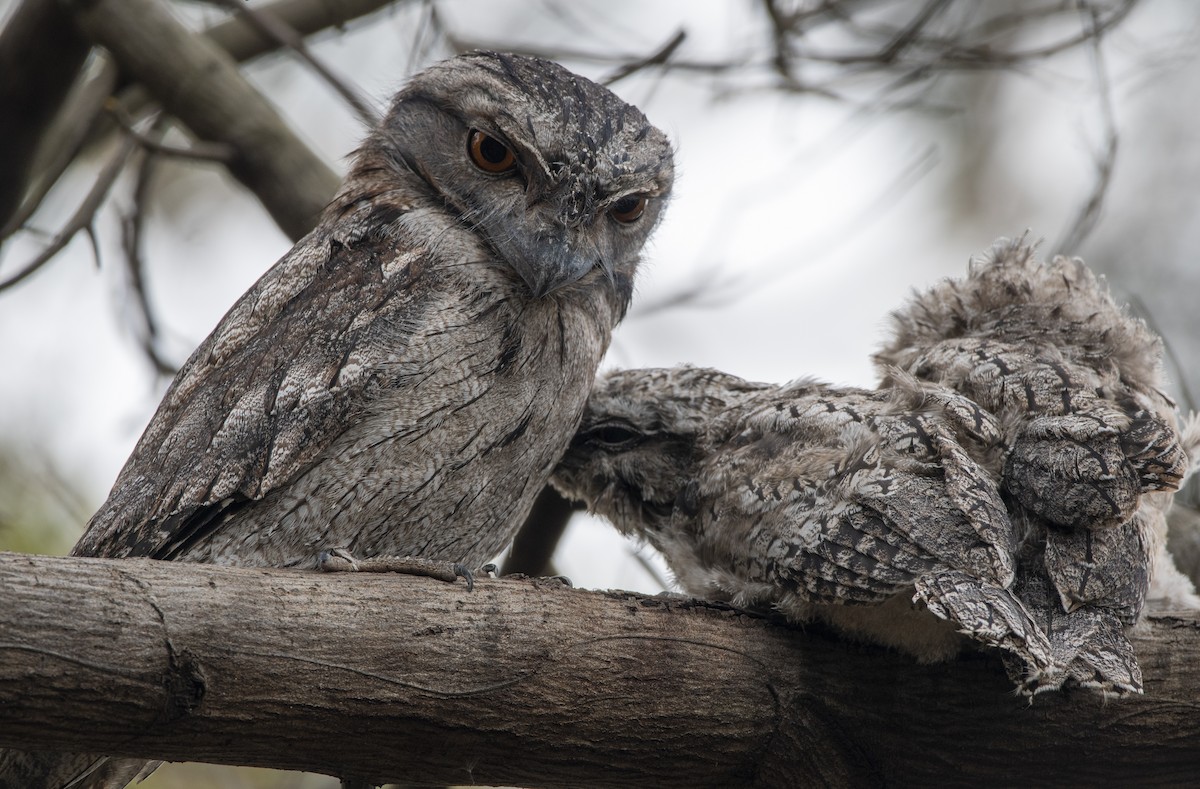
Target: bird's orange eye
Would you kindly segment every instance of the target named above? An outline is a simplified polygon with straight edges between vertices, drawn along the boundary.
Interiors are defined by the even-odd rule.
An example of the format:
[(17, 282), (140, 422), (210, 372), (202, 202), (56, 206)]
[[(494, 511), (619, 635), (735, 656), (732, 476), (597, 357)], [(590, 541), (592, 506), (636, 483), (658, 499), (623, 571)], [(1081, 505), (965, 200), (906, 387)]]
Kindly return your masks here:
[(616, 221), (625, 224), (633, 223), (643, 215), (648, 199), (644, 196), (633, 195), (624, 197), (616, 201), (609, 210), (611, 215)]
[(498, 140), (478, 130), (471, 130), (468, 139), (468, 153), (474, 165), (485, 172), (492, 174), (500, 174), (508, 172), (514, 169), (516, 165), (516, 158), (510, 149)]

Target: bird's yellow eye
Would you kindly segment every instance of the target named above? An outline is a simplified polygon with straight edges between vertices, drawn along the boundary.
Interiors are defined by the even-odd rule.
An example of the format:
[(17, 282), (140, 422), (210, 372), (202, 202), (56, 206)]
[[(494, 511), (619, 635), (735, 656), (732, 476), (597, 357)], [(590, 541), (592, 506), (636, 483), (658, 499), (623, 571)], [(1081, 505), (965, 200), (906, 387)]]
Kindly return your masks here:
[(644, 196), (630, 195), (617, 200), (610, 209), (610, 215), (617, 221), (623, 224), (629, 224), (634, 222), (642, 216), (647, 204), (647, 198)]
[(501, 174), (513, 170), (516, 166), (516, 158), (510, 149), (497, 139), (478, 130), (471, 130), (468, 137), (468, 153), (474, 165), (483, 171), (492, 174)]

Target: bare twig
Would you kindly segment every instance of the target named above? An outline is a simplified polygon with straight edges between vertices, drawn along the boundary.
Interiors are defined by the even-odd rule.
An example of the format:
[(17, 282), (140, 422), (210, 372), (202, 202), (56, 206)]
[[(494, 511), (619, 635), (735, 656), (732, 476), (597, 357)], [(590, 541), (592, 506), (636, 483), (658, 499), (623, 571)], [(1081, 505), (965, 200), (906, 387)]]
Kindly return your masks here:
[[(1178, 386), (1184, 407), (1189, 411), (1196, 411), (1200, 406), (1200, 402), (1193, 394), (1188, 383), (1189, 374), (1192, 370), (1191, 366), (1186, 365), (1176, 352), (1174, 345), (1161, 328), (1154, 314), (1144, 300), (1136, 293), (1130, 293), (1125, 297), (1132, 311), (1146, 323), (1153, 332), (1162, 338), (1164, 354), (1174, 372), (1173, 379)], [(1195, 479), (1200, 481), (1200, 475), (1196, 475)]]
[[(173, 376), (177, 371), (177, 366), (163, 356), (159, 348), (160, 330), (146, 289), (144, 260), (141, 255), (142, 239), (150, 185), (157, 158), (152, 155), (144, 155), (137, 171), (134, 192), (134, 206), (122, 218), (122, 242), (130, 287), (137, 313), (141, 320), (141, 326), (135, 329), (143, 353), (157, 374), (163, 376)], [(165, 123), (160, 121), (156, 123), (156, 132), (165, 133)]]
[[(762, 265), (753, 276), (726, 275), (722, 277), (719, 264), (699, 273), (683, 286), (654, 300), (641, 300), (631, 311), (627, 320), (639, 320), (670, 309), (710, 307), (731, 303), (748, 297), (766, 287), (777, 287), (782, 280), (803, 270), (792, 256), (781, 263)], [(877, 221), (899, 203), (899, 195), (932, 171), (938, 160), (937, 148), (929, 145), (910, 159), (870, 202), (864, 205), (855, 215), (810, 243), (803, 258), (809, 260), (819, 260), (829, 255), (831, 251), (855, 237), (855, 230), (859, 231), (873, 221)]]
[(572, 514), (578, 507), (564, 498), (552, 488), (546, 486), (538, 496), (528, 518), (517, 535), (502, 570), (503, 574), (519, 573), (530, 576), (553, 575), (552, 561), (553, 555)]
[(144, 134), (135, 128), (132, 120), (115, 99), (110, 98), (105, 104), (105, 110), (125, 133), (142, 147), (155, 153), (173, 157), (203, 161), (209, 161), (227, 164), (234, 158), (234, 151), (231, 145), (221, 143), (209, 143), (202, 141), (196, 141), (186, 149), (164, 143), (161, 138)]
[[(860, 33), (868, 38), (885, 37), (890, 45), (862, 52), (827, 52), (815, 47), (796, 48), (796, 59), (843, 66), (862, 65), (880, 68), (904, 61), (898, 57), (900, 50), (893, 51), (890, 44), (898, 40), (904, 41), (901, 50), (910, 52), (913, 60), (929, 70), (994, 69), (1045, 59), (1063, 53), (1104, 34), (1123, 22), (1139, 0), (1124, 0), (1103, 17), (1094, 4), (1084, 0), (1077, 0), (1077, 5), (1096, 19), (1094, 24), (1086, 25), (1077, 32), (1040, 46), (1023, 49), (1005, 50), (994, 47), (990, 42), (1004, 26), (995, 24), (995, 17), (974, 29), (959, 28), (950, 34), (913, 35), (904, 33), (912, 24), (899, 29), (884, 27), (872, 33)], [(1040, 18), (1038, 14), (1003, 14), (1008, 26), (1015, 30), (1029, 28), (1031, 18)], [(927, 5), (917, 17), (921, 28), (927, 27), (933, 18), (923, 18)], [(944, 13), (950, 6), (934, 3), (933, 12)], [(1067, 9), (1067, 4), (1056, 3), (1059, 12)]]
[[(331, 28), (343, 28), (348, 24), (388, 6), (398, 4), (407, 0), (278, 0), (255, 7), (259, 14), (277, 19), (301, 36), (309, 36)], [(237, 62), (246, 62), (278, 50), (281, 42), (265, 34), (243, 17), (235, 15), (205, 30), (203, 35), (225, 51)], [(139, 118), (147, 112), (147, 105), (154, 102), (142, 86), (134, 84), (120, 91), (119, 100), (131, 117)]]
[(1055, 250), (1068, 254), (1074, 253), (1091, 232), (1099, 218), (1112, 176), (1118, 152), (1119, 138), (1112, 101), (1112, 90), (1102, 47), (1102, 30), (1094, 8), (1084, 4), (1081, 10), (1086, 28), (1090, 27), (1092, 34), (1087, 39), (1096, 92), (1099, 102), (1100, 123), (1104, 136), (1104, 144), (1095, 157), (1096, 177), (1091, 192), (1062, 238), (1056, 245)]
[(324, 63), (314, 56), (306, 44), (302, 35), (285, 21), (267, 9), (260, 9), (246, 4), (240, 0), (213, 0), (218, 4), (225, 7), (242, 16), (262, 34), (294, 52), (319, 76), (339, 94), (370, 129), (378, 125), (379, 115), (357, 90), (334, 74)]
[[(929, 0), (911, 14), (912, 0), (826, 0), (797, 9), (779, 0), (762, 0), (767, 46), (758, 41), (744, 52), (718, 59), (702, 60), (674, 57), (659, 64), (666, 70), (735, 77), (767, 72), (776, 74), (775, 90), (844, 99), (843, 85), (850, 87), (868, 78), (902, 74), (907, 83), (926, 83), (945, 71), (1011, 69), (1066, 52), (1122, 24), (1138, 1), (1128, 0), (1101, 7), (1085, 0), (1077, 1), (1095, 14), (1095, 24), (1039, 46), (1022, 49), (1000, 49), (994, 43), (997, 36), (1052, 23), (1066, 12), (1079, 13), (1058, 0), (1044, 7), (1023, 9), (1021, 13), (996, 12), (971, 28), (953, 20), (981, 12), (973, 1)], [(567, 46), (539, 47), (507, 44), (506, 48), (543, 57), (612, 65), (619, 71), (648, 58), (644, 55), (620, 51), (589, 51)], [(860, 22), (860, 15), (888, 9), (906, 18), (900, 25)], [(497, 48), (496, 42), (468, 41), (449, 33), (447, 37), (456, 49)], [(806, 63), (831, 67), (820, 81), (800, 73)], [(846, 52), (822, 50), (821, 36), (840, 41), (850, 40)]]
[(635, 304), (628, 317), (631, 321), (644, 319), (666, 311), (685, 307), (694, 308), (708, 308), (722, 306), (736, 301), (744, 292), (739, 290), (740, 277), (723, 270), (724, 265), (720, 263), (695, 271), (688, 282), (666, 293), (651, 299), (642, 299)]
[(649, 67), (665, 65), (674, 53), (684, 42), (686, 38), (686, 30), (681, 28), (659, 48), (645, 57), (630, 62), (621, 66), (600, 81), (604, 85), (611, 85)]
[(37, 148), (20, 206), (0, 231), (0, 241), (24, 227), (41, 205), (47, 195), (78, 156), (88, 137), (91, 128), (117, 83), (117, 69), (105, 52), (96, 52), (92, 63), (64, 101), (61, 109), (47, 129)]
[[(38, 270), (62, 250), (81, 231), (90, 232), (97, 212), (130, 156), (136, 148), (136, 142), (127, 138), (119, 146), (117, 150), (98, 175), (90, 191), (71, 217), (47, 247), (32, 260), (13, 274), (0, 281), (0, 292), (13, 287)], [(93, 235), (92, 242), (95, 250), (95, 240)]]
[[(993, 51), (985, 45), (967, 49), (955, 53), (955, 58), (964, 64), (983, 68), (1040, 60), (1061, 54), (1091, 40), (1096, 36), (1102, 36), (1123, 22), (1137, 5), (1140, 0), (1124, 0), (1115, 6), (1107, 17), (1101, 17), (1094, 4), (1086, 0), (1077, 0), (1077, 4), (1087, 13), (1094, 14), (1096, 22), (1092, 25), (1086, 25), (1077, 33), (1038, 47), (1007, 52)], [(1069, 10), (1074, 7), (1069, 3), (1055, 3), (1059, 9)], [(1026, 27), (1029, 22), (1014, 21), (1014, 26)]]
[[(26, 225), (89, 139), (95, 142), (105, 107), (119, 82), (119, 68), (106, 53), (97, 52), (93, 64), (76, 83), (62, 104), (62, 108), (41, 137), (18, 208), (0, 228), (0, 242)], [(308, 35), (333, 27), (339, 27), (401, 0), (279, 0), (256, 8), (259, 12), (281, 20), (300, 35)], [(221, 22), (205, 31), (205, 35), (240, 62), (277, 50), (279, 42), (263, 34), (245, 20), (234, 17)], [(119, 104), (131, 127), (134, 115), (140, 117), (153, 109), (150, 98), (139, 85), (122, 90)], [(226, 159), (219, 149), (197, 142), (187, 151), (200, 154), (200, 158)], [(56, 47), (43, 47), (42, 51), (53, 53), (57, 63), (63, 61), (64, 53)], [(57, 6), (57, 0), (30, 0), (29, 5)], [(20, 113), (12, 113), (10, 117), (25, 122)], [(19, 189), (21, 185), (13, 181), (8, 188)], [(169, 149), (162, 152), (176, 154), (177, 150)], [(17, 148), (10, 146), (16, 158)]]
[[(277, 20), (299, 35), (308, 36), (332, 28), (343, 29), (348, 24), (389, 6), (402, 4), (412, 0), (274, 0), (276, 1), (253, 6), (261, 16)], [(241, 63), (277, 50), (281, 42), (255, 25), (246, 17), (233, 16), (205, 30), (205, 35)]]
[(666, 590), (669, 590), (674, 586), (668, 579), (663, 576), (659, 568), (649, 561), (645, 554), (640, 550), (630, 550), (630, 556), (656, 584)]
[(921, 38), (922, 32), (930, 23), (934, 17), (944, 11), (953, 0), (930, 0), (906, 26), (897, 32), (876, 55), (877, 60), (883, 64), (894, 62), (902, 52), (912, 46)]
[(446, 42), (444, 27), (438, 14), (436, 0), (423, 0), (420, 18), (412, 37), (406, 64), (406, 71), (412, 72), (423, 62), (438, 41)]

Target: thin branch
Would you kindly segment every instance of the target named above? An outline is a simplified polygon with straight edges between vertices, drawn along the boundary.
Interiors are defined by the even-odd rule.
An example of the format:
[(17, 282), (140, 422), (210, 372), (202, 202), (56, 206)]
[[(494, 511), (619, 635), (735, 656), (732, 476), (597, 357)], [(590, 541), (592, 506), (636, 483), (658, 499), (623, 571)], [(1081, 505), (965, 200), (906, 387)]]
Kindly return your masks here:
[[(404, 4), (413, 0), (277, 0), (252, 7), (259, 17), (276, 20), (303, 39), (331, 29), (345, 31), (347, 26), (388, 7)], [(237, 62), (243, 63), (277, 52), (284, 44), (238, 13), (204, 30), (203, 35), (226, 52)], [(140, 85), (132, 85), (121, 92), (120, 99), (134, 117), (138, 116), (153, 100)]]
[(444, 41), (444, 29), (438, 14), (435, 0), (423, 0), (422, 9), (417, 26), (412, 36), (409, 48), (409, 53), (406, 63), (406, 72), (413, 72), (424, 61), (437, 39)]
[[(278, 0), (255, 7), (259, 13), (279, 20), (299, 35), (307, 37), (332, 28), (343, 29), (349, 24), (391, 5), (396, 5), (410, 0)], [(206, 29), (203, 35), (230, 55), (235, 61), (242, 63), (276, 52), (280, 46), (279, 41), (265, 34), (243, 17), (234, 15)], [(132, 118), (138, 118), (145, 114), (153, 100), (141, 85), (134, 84), (120, 91), (119, 99)]]
[[(951, 36), (935, 35), (910, 37), (906, 42), (905, 49), (914, 52), (924, 67), (932, 69), (990, 69), (1046, 59), (1061, 54), (1089, 41), (1095, 36), (1101, 36), (1124, 21), (1139, 0), (1127, 0), (1105, 17), (1101, 17), (1092, 5), (1084, 0), (1078, 0), (1095, 18), (1095, 25), (1084, 26), (1079, 32), (1037, 47), (1004, 51), (996, 49), (988, 43), (974, 43), (977, 39), (970, 30), (958, 30)], [(798, 48), (796, 57), (807, 61), (844, 66), (857, 64), (877, 67), (889, 65), (893, 62), (880, 57), (889, 50), (844, 53), (824, 52), (814, 47)], [(1029, 28), (1028, 19), (1022, 15), (1007, 15), (1013, 20), (1013, 27)], [(891, 39), (902, 34), (902, 29), (886, 29), (880, 33)], [(989, 38), (995, 35), (994, 30), (989, 29)]]
[[(133, 139), (126, 139), (120, 145), (118, 149), (98, 175), (90, 191), (71, 217), (47, 247), (31, 261), (15, 273), (0, 281), (0, 292), (13, 287), (38, 270), (68, 245), (79, 231), (90, 231), (96, 214), (119, 175), (129, 157), (137, 147)], [(93, 236), (93, 246), (95, 249), (95, 240)]]
[(1087, 42), (1094, 36), (1103, 36), (1123, 22), (1141, 0), (1126, 0), (1114, 9), (1108, 17), (1101, 19), (1091, 4), (1085, 0), (1077, 0), (1081, 6), (1091, 10), (1097, 21), (1089, 30), (1087, 25), (1079, 33), (1039, 47), (1007, 52), (991, 52), (985, 46), (964, 51), (958, 55), (964, 61), (974, 60), (984, 66), (1041, 60), (1061, 54)]
[(115, 65), (105, 52), (94, 52), (92, 63), (64, 101), (62, 107), (39, 142), (19, 208), (0, 230), (0, 242), (23, 228), (36, 212), (53, 187), (79, 155), (87, 140), (94, 122), (100, 115), (105, 102), (116, 86), (118, 75)]
[(1095, 156), (1096, 178), (1091, 192), (1055, 249), (1068, 254), (1075, 252), (1095, 227), (1111, 182), (1119, 147), (1119, 137), (1112, 100), (1112, 90), (1102, 46), (1102, 34), (1095, 10), (1085, 5), (1081, 10), (1086, 28), (1090, 28), (1092, 35), (1088, 37), (1088, 47), (1094, 78), (1095, 90), (1100, 103), (1099, 115), (1104, 136), (1103, 149)]
[(643, 58), (625, 64), (600, 80), (600, 84), (609, 86), (638, 72), (649, 67), (665, 65), (674, 53), (684, 42), (686, 38), (686, 32), (685, 28), (680, 28), (659, 48)]
[(325, 64), (315, 57), (307, 46), (302, 35), (281, 18), (272, 14), (269, 9), (260, 9), (246, 4), (240, 0), (213, 0), (218, 4), (242, 16), (256, 29), (266, 37), (294, 52), (320, 77), (353, 109), (368, 128), (373, 128), (378, 125), (380, 117), (357, 90), (336, 76)]
[(886, 64), (893, 62), (907, 49), (914, 45), (921, 37), (922, 32), (936, 15), (940, 14), (954, 0), (930, 0), (912, 20), (909, 24), (897, 32), (876, 55), (878, 62)]
[[(137, 169), (133, 207), (122, 219), (122, 242), (130, 287), (141, 324), (137, 333), (140, 347), (156, 373), (161, 376), (173, 376), (179, 367), (164, 357), (159, 348), (160, 330), (146, 289), (144, 260), (141, 254), (145, 216), (148, 209), (150, 185), (157, 158), (152, 155), (145, 155)], [(165, 122), (155, 124), (161, 134), (165, 132)]]
[(234, 157), (234, 149), (228, 144), (196, 141), (186, 149), (163, 143), (161, 137), (154, 137), (144, 134), (135, 128), (133, 121), (115, 99), (110, 98), (105, 104), (105, 110), (124, 132), (143, 148), (158, 154), (179, 158), (228, 164)]
[(506, 575), (518, 573), (530, 576), (553, 575), (552, 558), (572, 514), (578, 507), (547, 486), (540, 493), (526, 521), (516, 536), (508, 556), (504, 561), (502, 573)]
[[(656, 299), (639, 301), (626, 320), (635, 321), (670, 309), (719, 306), (744, 299), (768, 286), (777, 287), (781, 281), (802, 271), (804, 267), (796, 265), (794, 255), (781, 262), (760, 266), (752, 277), (743, 274), (720, 277), (721, 265), (713, 266), (697, 274), (692, 280), (676, 290)], [(937, 148), (931, 145), (924, 148), (900, 169), (893, 179), (852, 217), (834, 228), (829, 229), (819, 238), (809, 243), (808, 251), (801, 257), (808, 260), (823, 260), (836, 248), (846, 243), (871, 222), (878, 221), (889, 211), (900, 204), (900, 196), (933, 170), (938, 160)]]
[[(87, 142), (96, 142), (105, 107), (118, 84), (120, 74), (115, 62), (105, 52), (96, 52), (93, 64), (76, 83), (39, 143), (19, 207), (0, 230), (0, 242), (24, 227), (41, 205), (46, 196), (77, 157)], [(310, 35), (329, 28), (338, 28), (402, 0), (279, 0), (256, 8), (259, 12), (281, 20), (301, 35)], [(204, 34), (238, 61), (246, 61), (278, 49), (278, 42), (264, 35), (242, 18), (230, 18), (206, 30)], [(146, 104), (152, 100), (139, 85), (122, 91), (119, 105), (132, 126), (133, 115), (141, 116), (154, 109)], [(219, 150), (198, 141), (188, 151), (201, 151), (200, 158), (218, 158), (224, 162), (224, 155), (208, 157), (206, 149), (217, 155)], [(55, 59), (62, 61), (64, 52), (44, 46), (43, 51), (54, 52)], [(45, 5), (56, 6), (58, 0), (45, 0)], [(33, 6), (44, 0), (28, 0)], [(163, 153), (177, 154), (173, 149)]]
[(666, 590), (671, 589), (674, 585), (667, 578), (663, 576), (659, 568), (651, 562), (641, 550), (633, 549), (628, 552), (631, 557), (647, 574), (656, 584)]
[[(454, 52), (461, 53), (476, 49), (501, 50), (553, 60), (591, 63), (619, 68), (647, 57), (644, 53), (624, 52), (598, 52), (564, 45), (550, 47), (474, 38), (465, 38), (447, 30), (445, 34), (446, 41)], [(704, 61), (674, 58), (662, 64), (673, 71), (684, 71), (708, 74), (721, 74), (738, 71), (761, 69), (763, 65), (761, 61), (751, 57)]]
[[(778, 77), (773, 87), (784, 92), (822, 95), (836, 99), (841, 97), (840, 85), (901, 70), (909, 82), (924, 82), (944, 71), (1011, 69), (1060, 54), (1104, 34), (1124, 21), (1138, 0), (1126, 0), (1105, 13), (1095, 9), (1096, 25), (1036, 47), (1013, 50), (996, 49), (992, 44), (999, 32), (1022, 30), (1049, 23), (1062, 14), (1062, 3), (1020, 14), (1003, 12), (971, 28), (959, 25), (951, 32), (928, 32), (952, 16), (957, 8), (978, 9), (973, 3), (956, 3), (952, 0), (930, 0), (901, 25), (861, 24), (858, 15), (880, 6), (904, 13), (911, 5), (910, 0), (883, 3), (860, 0), (826, 1), (797, 10), (778, 0), (762, 0), (767, 47), (759, 43), (742, 54), (711, 60), (673, 58), (662, 63), (663, 70), (733, 76), (772, 71)], [(541, 47), (508, 43), (504, 48), (543, 57), (613, 65), (619, 70), (646, 58), (642, 55), (617, 51), (591, 51), (565, 46)], [(838, 52), (823, 51), (816, 43), (819, 33), (828, 33), (833, 38), (861, 42), (860, 51)], [(800, 74), (803, 63), (837, 67), (832, 76), (819, 83)], [(496, 48), (496, 43), (462, 39), (450, 34), (447, 38), (458, 51), (475, 47)]]
[[(1179, 388), (1184, 407), (1189, 411), (1196, 411), (1200, 406), (1200, 402), (1193, 394), (1188, 383), (1191, 366), (1185, 364), (1175, 350), (1174, 345), (1158, 324), (1155, 315), (1138, 293), (1129, 293), (1126, 298), (1133, 312), (1144, 321), (1151, 330), (1161, 338), (1164, 354), (1173, 372), (1172, 378)], [(1195, 474), (1195, 480), (1200, 482), (1200, 474)]]
[(654, 298), (646, 298), (636, 302), (627, 319), (631, 321), (641, 320), (667, 311), (682, 308), (710, 308), (723, 306), (737, 301), (746, 292), (738, 287), (743, 277), (723, 271), (724, 264), (718, 263), (694, 272), (687, 283)]
[[(253, 6), (260, 15), (277, 20), (291, 30), (302, 36), (307, 37), (329, 29), (345, 30), (346, 26), (389, 6), (401, 5), (412, 0), (277, 0)], [(281, 45), (279, 40), (265, 33), (247, 19), (239, 16), (233, 16), (205, 30), (205, 35), (241, 63), (277, 51)]]

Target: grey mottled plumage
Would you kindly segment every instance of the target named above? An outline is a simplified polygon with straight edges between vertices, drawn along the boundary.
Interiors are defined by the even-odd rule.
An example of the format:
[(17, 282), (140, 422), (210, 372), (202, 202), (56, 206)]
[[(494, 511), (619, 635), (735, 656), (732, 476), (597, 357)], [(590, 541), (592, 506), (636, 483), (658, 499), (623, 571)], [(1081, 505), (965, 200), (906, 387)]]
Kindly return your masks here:
[[(1018, 543), (993, 477), (984, 468), (1001, 440), (995, 420), (964, 397), (910, 380), (887, 391), (839, 388), (804, 380), (784, 385), (752, 383), (712, 370), (685, 367), (669, 370), (627, 370), (608, 375), (594, 389), (581, 428), (551, 481), (566, 495), (584, 501), (623, 531), (646, 539), (663, 553), (682, 587), (692, 594), (754, 607), (773, 607), (794, 620), (822, 619), (848, 633), (906, 650), (924, 660), (944, 659), (962, 647), (956, 628), (1024, 660), (1029, 677), (1044, 680), (1054, 674), (1048, 642), (1011, 591)], [(970, 588), (972, 604), (937, 610), (955, 627), (944, 626), (910, 604), (915, 591)]]
[(1002, 649), (1015, 680), (1028, 693), (1070, 683), (1117, 693), (1141, 690), (1140, 670), (1124, 631), (1141, 612), (1153, 575), (1165, 594), (1186, 605), (1196, 598), (1163, 549), (1163, 513), (1189, 464), (1172, 405), (1161, 393), (1158, 338), (1118, 309), (1100, 283), (1077, 261), (1036, 262), (1027, 246), (1005, 242), (972, 268), (970, 277), (941, 284), (896, 314), (896, 337), (876, 358), (886, 376), (879, 390), (840, 389), (804, 382), (780, 386), (754, 384), (710, 370), (631, 370), (608, 376), (594, 389), (580, 430), (552, 480), (557, 487), (662, 550), (683, 588), (696, 595), (774, 607), (795, 620), (825, 619), (844, 631), (933, 660), (954, 653), (958, 642), (908, 605), (913, 599), (975, 641)]
[(522, 521), (578, 424), (595, 370), (629, 301), (640, 250), (659, 217), (674, 178), (670, 143), (642, 114), (606, 89), (545, 60), (493, 53), (475, 53), (440, 63), (413, 77), (359, 151), (348, 178), (316, 227), (239, 300), (179, 372), (105, 502), (74, 550), (78, 556), (137, 556), (228, 564), (313, 567), (321, 549), (341, 547), (360, 557), (407, 554), (477, 566), (500, 552)]
[(1057, 661), (1081, 684), (1118, 692), (1141, 689), (1141, 673), (1123, 628), (1137, 619), (1149, 594), (1192, 606), (1198, 601), (1189, 583), (1178, 573), (1165, 549), (1165, 512), (1189, 465), (1173, 404), (1162, 392), (1161, 341), (1141, 322), (1118, 307), (1103, 284), (1077, 259), (1036, 260), (1032, 246), (1021, 239), (998, 241), (988, 255), (973, 262), (967, 278), (947, 281), (917, 296), (894, 316), (894, 338), (875, 357), (887, 387), (899, 372), (954, 389), (997, 417), (1009, 451), (1001, 467), (994, 468), (1022, 541), (1016, 591), (1050, 637)]

